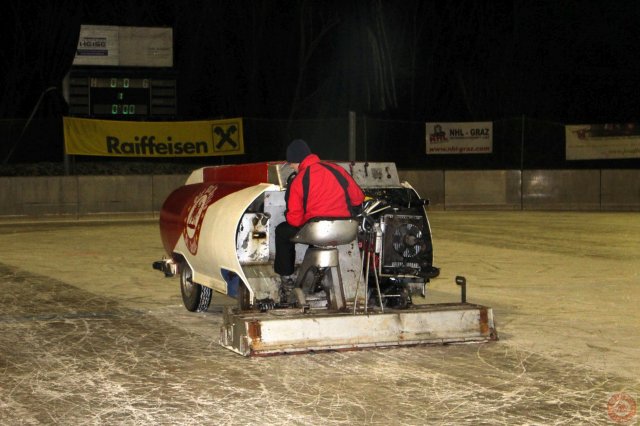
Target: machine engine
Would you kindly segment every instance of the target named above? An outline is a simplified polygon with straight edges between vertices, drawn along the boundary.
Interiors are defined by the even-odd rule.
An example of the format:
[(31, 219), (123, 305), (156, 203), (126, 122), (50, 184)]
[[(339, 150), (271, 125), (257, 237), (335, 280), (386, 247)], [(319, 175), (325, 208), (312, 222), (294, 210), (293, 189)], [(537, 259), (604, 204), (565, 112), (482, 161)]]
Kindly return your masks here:
[(373, 275), (369, 274), (369, 303), (396, 308), (405, 308), (412, 304), (412, 296), (418, 294), (424, 297), (429, 279), (437, 276), (440, 272), (433, 264), (433, 251), (430, 227), (423, 207), (429, 202), (420, 198), (412, 188), (378, 188), (367, 191), (367, 195), (376, 201), (373, 210), (369, 201), (364, 205), (363, 231), (360, 236), (360, 245), (371, 258), (374, 266)]

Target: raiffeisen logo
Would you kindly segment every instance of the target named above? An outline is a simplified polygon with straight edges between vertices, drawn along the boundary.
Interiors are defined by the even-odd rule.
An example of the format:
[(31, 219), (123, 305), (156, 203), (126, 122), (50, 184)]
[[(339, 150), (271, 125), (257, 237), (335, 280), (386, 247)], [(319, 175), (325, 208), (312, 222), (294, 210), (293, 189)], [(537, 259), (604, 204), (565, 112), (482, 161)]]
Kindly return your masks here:
[(167, 137), (166, 141), (156, 141), (155, 136), (135, 136), (133, 141), (122, 141), (118, 138), (114, 136), (106, 136), (106, 146), (108, 153), (116, 155), (129, 155), (133, 154), (140, 155), (168, 155), (191, 154), (205, 154), (209, 153), (209, 147), (206, 141), (173, 141), (171, 137)]

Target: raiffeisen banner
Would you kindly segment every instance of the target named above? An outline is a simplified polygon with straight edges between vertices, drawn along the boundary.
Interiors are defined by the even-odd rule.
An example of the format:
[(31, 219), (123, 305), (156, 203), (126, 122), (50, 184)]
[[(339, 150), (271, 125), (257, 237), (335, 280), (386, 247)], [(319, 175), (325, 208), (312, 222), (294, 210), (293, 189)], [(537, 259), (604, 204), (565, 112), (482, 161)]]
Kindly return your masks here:
[(241, 118), (207, 121), (157, 122), (100, 120), (79, 118), (63, 117), (65, 152), (70, 155), (106, 156), (123, 157), (185, 157), (235, 155), (244, 154), (243, 127)]
[(493, 135), (492, 122), (442, 122), (438, 123), (426, 123), (426, 154), (485, 154), (492, 153)]

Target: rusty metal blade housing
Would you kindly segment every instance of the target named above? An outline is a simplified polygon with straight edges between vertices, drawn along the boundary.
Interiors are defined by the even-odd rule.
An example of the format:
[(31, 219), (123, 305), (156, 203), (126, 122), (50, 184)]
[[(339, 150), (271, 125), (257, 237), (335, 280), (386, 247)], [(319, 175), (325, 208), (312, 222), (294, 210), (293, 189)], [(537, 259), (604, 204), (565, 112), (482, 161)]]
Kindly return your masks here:
[(326, 311), (274, 310), (263, 313), (257, 312), (239, 311), (235, 308), (229, 307), (225, 310), (224, 319), (220, 334), (220, 345), (244, 356), (261, 356), (334, 350), (348, 350), (377, 347), (478, 342), (497, 340), (492, 309), (484, 306), (463, 303), (419, 305), (398, 311), (386, 309), (384, 313), (370, 311), (366, 313), (330, 313)]

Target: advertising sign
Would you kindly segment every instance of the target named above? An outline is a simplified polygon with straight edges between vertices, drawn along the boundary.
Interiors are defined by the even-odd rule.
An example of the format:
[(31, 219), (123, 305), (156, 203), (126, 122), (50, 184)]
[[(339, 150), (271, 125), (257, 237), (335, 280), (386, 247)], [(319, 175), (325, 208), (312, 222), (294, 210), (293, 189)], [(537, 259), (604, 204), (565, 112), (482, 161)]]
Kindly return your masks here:
[(207, 156), (238, 155), (244, 153), (243, 129), (242, 118), (205, 121), (169, 122), (118, 121), (63, 117), (65, 152), (69, 155), (79, 155), (125, 157), (184, 157)]
[(580, 125), (569, 125), (565, 126), (566, 160), (574, 160), (609, 159), (640, 158), (640, 127), (633, 123), (625, 124), (602, 124)]
[(165, 67), (169, 68), (173, 66), (173, 28), (157, 27), (133, 27), (86, 25), (81, 25), (80, 34), (76, 55), (73, 62), (73, 66), (109, 66), (132, 67)]
[(75, 58), (72, 65), (96, 65), (115, 66), (119, 65), (119, 31), (117, 26), (98, 26), (82, 25)]
[(426, 123), (426, 154), (485, 154), (492, 153), (493, 135), (492, 122), (463, 122), (459, 123), (451, 122), (442, 122), (438, 123)]

